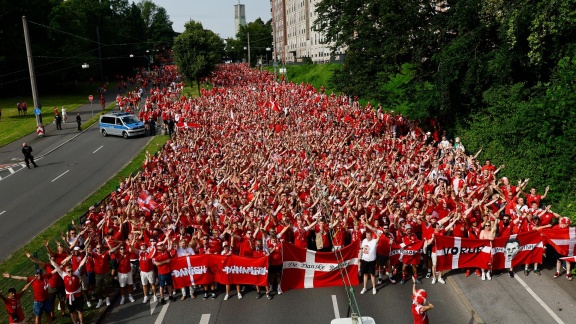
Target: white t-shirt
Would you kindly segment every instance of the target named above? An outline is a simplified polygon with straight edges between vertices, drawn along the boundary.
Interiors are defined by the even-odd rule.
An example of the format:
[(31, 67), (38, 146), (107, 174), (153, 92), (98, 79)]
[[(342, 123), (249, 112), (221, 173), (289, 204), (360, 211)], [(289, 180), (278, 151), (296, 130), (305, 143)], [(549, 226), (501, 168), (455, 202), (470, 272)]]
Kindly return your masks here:
[(377, 256), (376, 253), (376, 245), (378, 240), (373, 238), (369, 241), (366, 239), (363, 240), (361, 244), (362, 251), (361, 255), (361, 259), (364, 261), (369, 261), (367, 262), (375, 261)]

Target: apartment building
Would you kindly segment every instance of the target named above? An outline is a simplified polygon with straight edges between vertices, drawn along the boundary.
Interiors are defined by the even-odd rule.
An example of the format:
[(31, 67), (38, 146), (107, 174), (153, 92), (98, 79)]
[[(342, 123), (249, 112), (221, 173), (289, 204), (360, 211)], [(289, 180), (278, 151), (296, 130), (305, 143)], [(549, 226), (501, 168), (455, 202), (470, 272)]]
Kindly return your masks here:
[[(274, 55), (277, 61), (287, 63), (302, 62), (306, 57), (317, 63), (326, 62), (330, 60), (330, 46), (322, 43), (324, 39), (322, 34), (313, 30), (314, 21), (318, 18), (315, 11), (316, 5), (321, 0), (270, 0), (272, 17), (273, 45)], [(345, 49), (339, 49), (333, 59), (336, 60), (342, 60)]]

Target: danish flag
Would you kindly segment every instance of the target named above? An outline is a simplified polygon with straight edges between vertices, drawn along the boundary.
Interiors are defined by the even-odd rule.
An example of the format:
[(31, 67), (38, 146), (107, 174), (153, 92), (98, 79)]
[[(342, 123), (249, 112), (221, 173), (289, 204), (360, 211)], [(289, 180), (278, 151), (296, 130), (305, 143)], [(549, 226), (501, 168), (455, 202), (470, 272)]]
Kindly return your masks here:
[(469, 267), (487, 269), (491, 261), (491, 245), (489, 240), (484, 240), (445, 236), (436, 236), (437, 264), (437, 270), (439, 271)]
[(147, 211), (153, 210), (158, 207), (158, 203), (153, 200), (152, 196), (148, 195), (145, 191), (143, 191), (139, 194), (138, 201), (139, 207)]
[[(352, 285), (358, 285), (358, 253), (360, 242), (357, 240), (336, 253), (334, 252), (318, 252), (298, 247), (288, 242), (284, 241), (282, 246), (283, 252), (283, 273), (280, 285), (283, 292), (292, 289), (327, 287), (333, 286)], [(348, 273), (342, 273), (341, 269), (346, 271)]]
[(546, 239), (547, 243), (553, 246), (559, 254), (563, 255), (568, 256), (574, 255), (574, 247), (576, 244), (576, 227), (568, 227), (570, 228), (547, 229), (542, 230), (542, 234)]

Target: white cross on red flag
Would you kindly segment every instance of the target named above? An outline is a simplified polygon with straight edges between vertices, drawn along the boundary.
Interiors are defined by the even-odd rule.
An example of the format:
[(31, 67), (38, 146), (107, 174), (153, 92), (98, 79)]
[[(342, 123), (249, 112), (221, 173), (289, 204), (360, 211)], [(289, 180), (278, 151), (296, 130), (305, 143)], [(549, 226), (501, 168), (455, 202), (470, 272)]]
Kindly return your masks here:
[[(283, 243), (283, 270), (282, 279), (280, 285), (283, 292), (292, 289), (312, 288), (338, 286), (359, 284), (358, 273), (358, 254), (360, 242), (357, 240), (337, 252), (318, 252), (298, 247), (285, 241)], [(344, 269), (347, 271), (341, 273), (340, 269)]]
[(567, 228), (547, 229), (542, 230), (542, 234), (546, 239), (546, 244), (552, 245), (559, 254), (566, 256), (570, 256), (574, 255), (574, 247), (576, 244), (576, 227), (571, 227)]

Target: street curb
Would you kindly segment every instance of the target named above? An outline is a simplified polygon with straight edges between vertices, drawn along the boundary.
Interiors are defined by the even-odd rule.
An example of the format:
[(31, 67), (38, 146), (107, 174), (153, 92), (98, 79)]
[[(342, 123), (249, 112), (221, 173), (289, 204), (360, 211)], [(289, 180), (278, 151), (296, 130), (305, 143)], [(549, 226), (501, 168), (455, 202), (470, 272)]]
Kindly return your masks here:
[(473, 321), (474, 324), (485, 324), (485, 322), (484, 322), (471, 304), (467, 297), (464, 294), (460, 288), (452, 277), (447, 277), (446, 280), (455, 291), (465, 307), (472, 317)]

